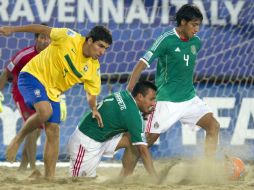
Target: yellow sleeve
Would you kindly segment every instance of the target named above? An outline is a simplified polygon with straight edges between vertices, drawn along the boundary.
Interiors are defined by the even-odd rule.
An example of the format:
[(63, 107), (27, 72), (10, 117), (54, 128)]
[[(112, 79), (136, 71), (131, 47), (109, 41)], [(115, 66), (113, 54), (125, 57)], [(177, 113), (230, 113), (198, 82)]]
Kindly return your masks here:
[(50, 37), (52, 41), (52, 43), (64, 42), (66, 39), (66, 38), (70, 37), (74, 37), (78, 34), (76, 32), (70, 29), (66, 28), (52, 28), (50, 35)]
[(85, 91), (90, 93), (92, 95), (96, 95), (96, 96), (100, 94), (101, 88), (101, 79), (100, 75), (97, 74), (94, 78), (94, 80), (92, 81), (88, 81), (84, 83), (84, 89)]

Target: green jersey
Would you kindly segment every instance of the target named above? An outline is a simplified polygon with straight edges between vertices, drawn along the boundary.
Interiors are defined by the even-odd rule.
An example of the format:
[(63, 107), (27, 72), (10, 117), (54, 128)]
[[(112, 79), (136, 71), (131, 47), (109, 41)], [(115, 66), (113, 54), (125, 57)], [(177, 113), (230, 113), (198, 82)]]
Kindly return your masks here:
[(80, 131), (91, 138), (99, 142), (103, 142), (107, 140), (120, 133), (129, 132), (131, 136), (131, 140), (133, 144), (146, 144), (145, 137), (144, 128), (144, 124), (142, 116), (132, 95), (127, 91), (120, 91), (122, 92), (115, 93), (105, 98), (98, 106), (98, 110), (101, 115), (104, 126), (103, 129), (99, 127), (96, 119), (92, 117), (92, 113), (90, 112), (86, 113), (82, 118), (78, 126)]
[(200, 49), (201, 45), (200, 39), (196, 36), (187, 41), (181, 40), (174, 27), (174, 29), (164, 33), (160, 36), (157, 39), (152, 46), (141, 59), (149, 66), (158, 57), (157, 70), (156, 69), (155, 83), (158, 88), (156, 97), (157, 101), (163, 101), (180, 102), (185, 101), (191, 99), (195, 96), (195, 90), (193, 84), (193, 75), (196, 57), (197, 57), (197, 53)]

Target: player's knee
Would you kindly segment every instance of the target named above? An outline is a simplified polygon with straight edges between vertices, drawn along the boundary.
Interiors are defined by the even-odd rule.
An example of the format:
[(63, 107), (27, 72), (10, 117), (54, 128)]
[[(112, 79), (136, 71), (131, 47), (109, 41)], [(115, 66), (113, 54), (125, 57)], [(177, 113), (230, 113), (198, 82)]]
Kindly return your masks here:
[(59, 125), (54, 124), (50, 124), (45, 127), (45, 132), (48, 140), (52, 141), (52, 140), (54, 141), (58, 139), (59, 139), (59, 134), (60, 136), (59, 131)]
[(45, 123), (51, 116), (53, 112), (51, 105), (49, 102), (40, 102), (34, 105), (36, 110), (37, 116), (38, 114), (38, 119), (39, 119), (41, 123)]
[(159, 134), (146, 133), (146, 139), (149, 147), (152, 146), (159, 137)]
[(52, 109), (48, 109), (40, 112), (38, 112), (38, 115), (40, 119), (42, 122), (43, 123), (47, 121), (51, 116), (53, 112)]
[(212, 134), (213, 135), (217, 135), (218, 134), (220, 129), (220, 125), (218, 121), (215, 119), (211, 122), (211, 123), (209, 127), (207, 128), (206, 132)]

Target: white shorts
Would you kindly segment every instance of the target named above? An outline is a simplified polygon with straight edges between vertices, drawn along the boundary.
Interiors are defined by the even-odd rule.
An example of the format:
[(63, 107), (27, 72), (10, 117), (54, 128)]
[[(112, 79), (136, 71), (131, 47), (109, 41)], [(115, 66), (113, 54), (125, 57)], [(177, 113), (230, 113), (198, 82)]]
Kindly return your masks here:
[(179, 121), (183, 124), (187, 124), (189, 126), (194, 128), (196, 127), (196, 123), (206, 114), (211, 112), (210, 110), (204, 101), (199, 98), (199, 97), (196, 96), (190, 100), (182, 102), (180, 102), (158, 101), (156, 104), (155, 111), (149, 115), (148, 119), (146, 122), (146, 132), (151, 133), (156, 133), (158, 134), (166, 132), (172, 125), (178, 121)]
[(69, 170), (70, 176), (76, 177), (80, 176), (89, 177), (96, 177), (96, 169), (98, 166), (100, 162), (103, 155), (107, 154), (107, 156), (109, 155), (113, 156), (116, 148), (118, 144), (122, 137), (122, 133), (115, 136), (111, 139), (107, 141), (101, 143), (94, 140), (84, 134), (77, 128), (71, 136), (68, 143), (68, 152), (70, 156), (70, 166)]

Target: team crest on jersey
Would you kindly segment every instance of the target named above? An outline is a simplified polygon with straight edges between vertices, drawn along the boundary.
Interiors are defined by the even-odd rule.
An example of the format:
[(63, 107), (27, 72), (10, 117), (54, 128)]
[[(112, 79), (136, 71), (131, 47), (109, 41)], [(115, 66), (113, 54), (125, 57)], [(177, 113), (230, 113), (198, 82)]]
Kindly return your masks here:
[(159, 128), (159, 123), (157, 122), (154, 123), (154, 128)]
[(41, 93), (39, 89), (35, 89), (34, 92), (34, 93), (37, 98), (40, 97), (41, 97)]
[(77, 33), (70, 29), (67, 30), (67, 35), (72, 36), (70, 37), (74, 37), (76, 34)]
[(194, 45), (191, 46), (191, 51), (193, 55), (196, 55), (197, 53), (196, 46)]

